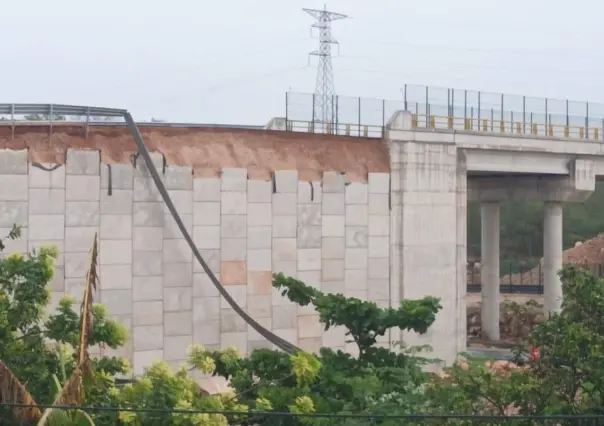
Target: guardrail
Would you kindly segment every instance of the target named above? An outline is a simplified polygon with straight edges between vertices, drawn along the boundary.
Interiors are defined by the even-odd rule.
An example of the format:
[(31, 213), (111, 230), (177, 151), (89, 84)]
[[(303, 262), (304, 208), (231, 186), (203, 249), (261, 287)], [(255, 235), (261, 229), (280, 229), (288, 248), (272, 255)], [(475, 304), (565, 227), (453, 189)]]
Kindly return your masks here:
[(317, 133), (331, 135), (351, 136), (367, 138), (381, 138), (384, 133), (384, 129), (383, 126), (371, 125), (361, 125), (350, 123), (321, 123), (309, 121), (293, 120), (288, 120), (286, 127), (288, 131), (310, 133)]
[(604, 140), (604, 127), (569, 126), (571, 125), (546, 124), (533, 122), (503, 120), (497, 119), (492, 116), (489, 118), (469, 118), (450, 116), (421, 115), (413, 113), (411, 122), (412, 128), (417, 129), (423, 128), (430, 129), (443, 129), (460, 131), (492, 133), (514, 135), (537, 136), (563, 138), (598, 140)]

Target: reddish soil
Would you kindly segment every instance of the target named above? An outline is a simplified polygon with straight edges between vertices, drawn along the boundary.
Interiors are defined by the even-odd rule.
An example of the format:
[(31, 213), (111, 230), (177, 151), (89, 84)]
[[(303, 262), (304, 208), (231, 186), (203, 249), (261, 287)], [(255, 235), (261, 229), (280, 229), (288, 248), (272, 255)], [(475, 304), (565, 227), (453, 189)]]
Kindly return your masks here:
[[(223, 167), (247, 168), (251, 178), (269, 178), (273, 170), (298, 170), (300, 180), (320, 180), (323, 171), (334, 171), (345, 172), (349, 181), (366, 181), (369, 172), (390, 172), (388, 147), (383, 140), (277, 131), (228, 128), (202, 128), (148, 127), (141, 125), (140, 129), (149, 150), (164, 154), (168, 165), (192, 166), (196, 176), (216, 176)], [(131, 154), (136, 151), (135, 142), (126, 127), (90, 126), (87, 139), (83, 125), (61, 125), (54, 123), (51, 132), (49, 126), (37, 125), (16, 125), (13, 139), (10, 126), (0, 126), (0, 149), (28, 149), (31, 161), (46, 163), (64, 163), (67, 148), (100, 150), (102, 161), (109, 163), (128, 163)]]

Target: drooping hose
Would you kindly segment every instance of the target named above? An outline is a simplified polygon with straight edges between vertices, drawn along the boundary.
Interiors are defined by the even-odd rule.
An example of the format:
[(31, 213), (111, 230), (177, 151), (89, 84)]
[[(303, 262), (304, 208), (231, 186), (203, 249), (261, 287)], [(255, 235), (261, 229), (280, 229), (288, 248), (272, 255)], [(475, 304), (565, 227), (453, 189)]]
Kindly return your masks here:
[(246, 313), (236, 302), (216, 277), (202, 257), (191, 236), (187, 230), (170, 197), (153, 163), (140, 132), (130, 113), (126, 113), (124, 117), (137, 145), (139, 153), (143, 158), (154, 182), (164, 201), (182, 234), (189, 246), (198, 262), (201, 266), (221, 295), (234, 310), (256, 331), (270, 342), (283, 351), (291, 354), (300, 351), (299, 348), (283, 339), (262, 326)]

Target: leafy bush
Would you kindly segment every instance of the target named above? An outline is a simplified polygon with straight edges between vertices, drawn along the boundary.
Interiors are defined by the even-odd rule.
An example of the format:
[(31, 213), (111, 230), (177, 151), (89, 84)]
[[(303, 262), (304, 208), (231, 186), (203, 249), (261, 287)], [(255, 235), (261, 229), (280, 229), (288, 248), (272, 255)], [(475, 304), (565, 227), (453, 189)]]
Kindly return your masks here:
[[(380, 308), (373, 302), (322, 292), (295, 279), (275, 274), (273, 285), (289, 300), (301, 306), (313, 306), (325, 330), (334, 327), (345, 327), (348, 342), (357, 345), (358, 356), (322, 347), (318, 354), (299, 352), (290, 355), (276, 350), (259, 349), (244, 357), (233, 348), (217, 351), (194, 345), (189, 350), (187, 364), (174, 372), (163, 362), (154, 363), (142, 376), (123, 386), (116, 384), (115, 376), (128, 373), (128, 363), (119, 357), (95, 357), (90, 364), (90, 380), (85, 381), (85, 405), (117, 407), (117, 411), (84, 413), (74, 410), (47, 417), (62, 424), (131, 425), (220, 425), (245, 424), (280, 425), (365, 425), (367, 420), (304, 417), (284, 418), (264, 414), (268, 412), (394, 415), (425, 413), (440, 414), (522, 414), (529, 415), (583, 413), (601, 413), (604, 404), (604, 282), (584, 269), (568, 267), (561, 272), (565, 295), (562, 312), (546, 318), (535, 328), (519, 351), (535, 345), (541, 350), (541, 359), (527, 366), (520, 367), (507, 363), (468, 359), (447, 369), (441, 374), (427, 373), (426, 365), (432, 361), (414, 351), (386, 349), (378, 344), (379, 337), (388, 335), (389, 330), (425, 333), (433, 323), (441, 307), (438, 299), (403, 300), (398, 307)], [(53, 276), (52, 262), (58, 255), (56, 248), (45, 248), (26, 256), (12, 255), (0, 260), (0, 393), (3, 401), (47, 404), (56, 401), (78, 369), (78, 349), (94, 345), (118, 349), (128, 338), (125, 328), (109, 318), (105, 306), (93, 304), (89, 311), (75, 312), (73, 298), (62, 298), (55, 313), (44, 317), (50, 300), (47, 286)], [(199, 374), (219, 376), (228, 381), (232, 392), (211, 396), (192, 378)], [(0, 414), (0, 426), (22, 421), (34, 424), (43, 414), (36, 407), (26, 410), (3, 410)], [(92, 319), (89, 328), (83, 328), (83, 318), (89, 314)], [(382, 425), (400, 424), (400, 420), (379, 420)], [(447, 424), (475, 424), (468, 421), (448, 421)], [(189, 409), (215, 413), (188, 413)]]

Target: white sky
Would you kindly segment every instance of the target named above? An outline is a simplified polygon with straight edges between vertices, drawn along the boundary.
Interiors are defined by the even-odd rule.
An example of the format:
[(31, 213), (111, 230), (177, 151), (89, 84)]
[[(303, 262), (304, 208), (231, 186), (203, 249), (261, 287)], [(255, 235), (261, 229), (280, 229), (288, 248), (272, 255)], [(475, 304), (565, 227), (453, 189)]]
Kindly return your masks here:
[[(139, 121), (153, 117), (176, 122), (264, 124), (273, 116), (285, 116), (285, 91), (313, 92), (315, 83), (316, 59), (308, 67), (308, 53), (317, 47), (318, 40), (310, 37), (312, 18), (301, 11), (302, 7), (323, 8), (323, 1), (311, 0), (202, 1), (198, 0), (104, 0), (100, 3), (69, 0), (3, 1), (0, 26), (1, 90), (0, 102), (49, 102), (128, 108)], [(339, 56), (333, 60), (337, 94), (400, 100), (403, 84), (421, 84), (604, 102), (604, 53), (599, 42), (604, 39), (603, 4), (593, 0), (487, 0), (429, 0), (410, 2), (399, 0), (333, 0), (327, 3), (328, 9), (350, 15), (351, 19), (333, 23), (333, 34), (340, 42)]]

